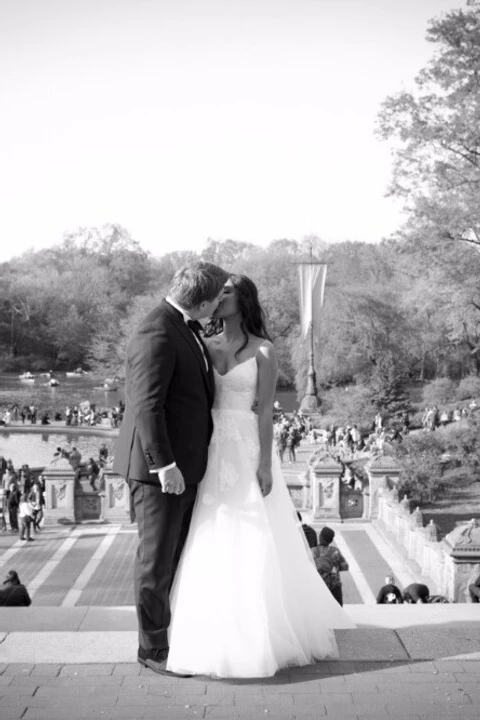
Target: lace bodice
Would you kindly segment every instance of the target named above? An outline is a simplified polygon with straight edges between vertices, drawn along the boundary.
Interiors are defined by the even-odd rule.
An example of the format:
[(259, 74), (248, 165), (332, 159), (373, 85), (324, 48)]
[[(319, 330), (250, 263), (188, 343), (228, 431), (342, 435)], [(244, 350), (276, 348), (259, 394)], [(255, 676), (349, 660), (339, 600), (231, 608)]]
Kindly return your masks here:
[(220, 375), (215, 369), (215, 398), (213, 406), (213, 410), (251, 411), (254, 402), (256, 398), (257, 388), (257, 367), (256, 358), (252, 357), (236, 366), (224, 375)]

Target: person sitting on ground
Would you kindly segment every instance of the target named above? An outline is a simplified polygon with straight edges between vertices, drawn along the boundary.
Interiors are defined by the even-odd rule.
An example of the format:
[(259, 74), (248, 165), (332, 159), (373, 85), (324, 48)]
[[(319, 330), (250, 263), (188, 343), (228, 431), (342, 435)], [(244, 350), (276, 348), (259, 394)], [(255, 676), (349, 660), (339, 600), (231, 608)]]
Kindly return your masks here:
[(413, 603), (428, 603), (430, 594), (429, 588), (425, 584), (419, 583), (412, 583), (405, 588), (403, 595), (404, 602), (412, 604)]
[(320, 531), (319, 538), (319, 544), (315, 547), (311, 549), (317, 570), (326, 584), (332, 594), (339, 604), (343, 607), (343, 593), (340, 575), (340, 571), (347, 571), (349, 568), (348, 564), (338, 548), (331, 545), (335, 535), (334, 531), (330, 528), (326, 526)]
[(390, 575), (385, 577), (385, 584), (380, 589), (376, 600), (377, 604), (403, 604), (403, 598), (400, 589), (396, 586), (394, 577)]
[(0, 607), (9, 606), (27, 606), (31, 605), (31, 599), (25, 586), (20, 581), (18, 574), (15, 570), (10, 570), (7, 575), (0, 589)]
[(469, 595), (472, 603), (480, 603), (480, 574), (473, 583), (468, 586)]
[(301, 515), (299, 511), (297, 511), (297, 516), (308, 543), (309, 547), (312, 548), (317, 546), (317, 536), (315, 531), (312, 527), (305, 523), (304, 523)]

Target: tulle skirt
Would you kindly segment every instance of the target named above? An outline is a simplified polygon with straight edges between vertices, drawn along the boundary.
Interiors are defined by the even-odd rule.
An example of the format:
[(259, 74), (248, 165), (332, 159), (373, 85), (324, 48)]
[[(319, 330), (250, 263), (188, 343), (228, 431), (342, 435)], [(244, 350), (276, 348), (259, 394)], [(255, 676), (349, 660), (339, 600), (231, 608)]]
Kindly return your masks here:
[(252, 412), (218, 411), (214, 416), (215, 428), (210, 447), (207, 471), (200, 485), (188, 536), (171, 594), (172, 618), (169, 633), (169, 655), (167, 668), (173, 671), (224, 678), (266, 677), (274, 675), (279, 669), (310, 664), (316, 660), (339, 657), (333, 629), (354, 627), (347, 614), (337, 603), (317, 572), (282, 474), (277, 453), (273, 453), (273, 490), (266, 498), (261, 495), (256, 475), (259, 457), (258, 419)]

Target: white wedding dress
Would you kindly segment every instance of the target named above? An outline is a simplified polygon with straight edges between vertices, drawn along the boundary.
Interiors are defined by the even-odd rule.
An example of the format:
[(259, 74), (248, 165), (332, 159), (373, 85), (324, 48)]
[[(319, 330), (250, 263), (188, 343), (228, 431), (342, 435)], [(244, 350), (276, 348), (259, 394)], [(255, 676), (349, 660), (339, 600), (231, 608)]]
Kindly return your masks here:
[(188, 536), (171, 593), (172, 618), (169, 633), (169, 652), (167, 668), (172, 671), (226, 678), (267, 677), (282, 668), (305, 665), (320, 659), (339, 657), (332, 628), (355, 627), (346, 612), (339, 606), (316, 571), (284, 479), (277, 454), (273, 453), (273, 489), (267, 497), (262, 496), (256, 476), (259, 457), (258, 417), (251, 411), (257, 388), (257, 361), (252, 358), (235, 367), (223, 377), (215, 372), (216, 394), (213, 410), (214, 430), (210, 446), (207, 471), (200, 484)]

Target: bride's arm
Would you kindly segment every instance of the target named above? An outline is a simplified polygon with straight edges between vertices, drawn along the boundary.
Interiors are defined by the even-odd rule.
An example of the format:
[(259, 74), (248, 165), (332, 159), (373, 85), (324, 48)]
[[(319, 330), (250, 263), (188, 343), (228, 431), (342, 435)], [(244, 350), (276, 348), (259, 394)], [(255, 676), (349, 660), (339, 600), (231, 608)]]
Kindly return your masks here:
[(257, 391), (258, 403), (257, 410), (259, 426), (260, 452), (260, 460), (257, 475), (261, 490), (264, 496), (268, 495), (272, 488), (272, 453), (273, 431), (273, 406), (278, 370), (278, 364), (275, 350), (272, 344), (268, 342), (262, 345), (257, 352), (258, 378), (258, 387)]

